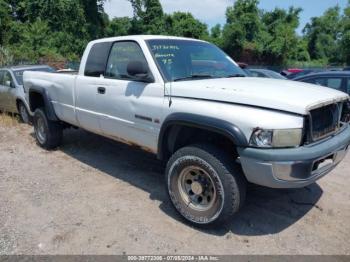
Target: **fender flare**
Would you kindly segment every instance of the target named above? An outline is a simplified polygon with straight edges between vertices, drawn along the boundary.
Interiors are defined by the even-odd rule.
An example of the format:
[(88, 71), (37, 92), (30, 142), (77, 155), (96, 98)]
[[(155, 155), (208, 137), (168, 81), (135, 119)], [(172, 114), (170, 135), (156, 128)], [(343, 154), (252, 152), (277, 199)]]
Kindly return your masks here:
[(31, 86), (28, 91), (29, 103), (30, 111), (34, 113), (35, 110), (34, 109), (31, 102), (31, 94), (33, 93), (37, 93), (41, 95), (43, 99), (46, 113), (47, 114), (47, 118), (52, 121), (59, 121), (59, 120), (56, 114), (52, 103), (48, 92), (46, 88), (35, 86)]
[(248, 142), (246, 137), (242, 131), (235, 125), (231, 123), (224, 120), (219, 119), (201, 115), (186, 113), (173, 113), (166, 118), (162, 125), (159, 136), (158, 143), (158, 151), (157, 155), (158, 159), (164, 159), (165, 155), (164, 148), (164, 142), (166, 138), (165, 136), (168, 130), (172, 126), (177, 125), (182, 126), (193, 127), (202, 129), (214, 132), (225, 136), (232, 141), (235, 145), (240, 147), (244, 147), (248, 146)]

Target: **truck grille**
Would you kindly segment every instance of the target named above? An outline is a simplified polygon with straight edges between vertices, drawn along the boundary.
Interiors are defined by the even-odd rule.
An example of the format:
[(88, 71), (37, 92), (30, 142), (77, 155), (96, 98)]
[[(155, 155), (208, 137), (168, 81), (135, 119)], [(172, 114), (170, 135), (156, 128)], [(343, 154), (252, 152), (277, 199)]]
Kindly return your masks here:
[(316, 141), (327, 136), (336, 131), (339, 126), (340, 115), (341, 107), (341, 103), (340, 105), (336, 104), (332, 104), (316, 109), (315, 109), (310, 112), (311, 118), (311, 129), (312, 141)]

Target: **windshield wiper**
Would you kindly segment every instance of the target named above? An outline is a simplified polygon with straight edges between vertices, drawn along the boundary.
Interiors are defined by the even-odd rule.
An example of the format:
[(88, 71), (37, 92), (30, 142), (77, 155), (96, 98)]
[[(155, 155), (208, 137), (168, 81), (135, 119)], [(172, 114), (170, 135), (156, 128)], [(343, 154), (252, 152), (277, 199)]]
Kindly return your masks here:
[(234, 74), (230, 75), (224, 77), (226, 78), (230, 78), (241, 77), (246, 77), (246, 75), (240, 74)]
[(178, 81), (187, 80), (195, 79), (210, 78), (214, 78), (214, 76), (213, 75), (199, 74), (193, 74), (195, 75), (185, 76), (187, 77), (182, 77), (174, 79), (173, 80), (174, 82)]

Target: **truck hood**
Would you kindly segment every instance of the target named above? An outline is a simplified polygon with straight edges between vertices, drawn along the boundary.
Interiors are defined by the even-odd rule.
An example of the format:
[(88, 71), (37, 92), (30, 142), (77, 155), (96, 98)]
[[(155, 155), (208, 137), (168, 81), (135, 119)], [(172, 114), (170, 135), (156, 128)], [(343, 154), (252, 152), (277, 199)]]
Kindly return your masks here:
[(244, 77), (246, 78), (228, 78), (196, 80), (176, 82), (172, 82), (172, 96), (197, 99), (203, 99), (213, 101), (234, 103), (261, 107), (268, 108), (295, 113), (305, 115), (311, 110), (325, 105), (341, 101), (347, 99), (348, 95), (342, 92), (328, 88), (300, 82), (284, 80)]

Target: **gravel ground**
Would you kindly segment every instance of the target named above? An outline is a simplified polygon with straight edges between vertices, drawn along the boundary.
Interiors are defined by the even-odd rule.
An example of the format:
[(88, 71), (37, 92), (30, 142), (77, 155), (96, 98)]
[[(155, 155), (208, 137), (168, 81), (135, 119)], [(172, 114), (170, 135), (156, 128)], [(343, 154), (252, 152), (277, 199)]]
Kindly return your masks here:
[(169, 202), (164, 185), (163, 168), (154, 156), (81, 130), (65, 130), (64, 145), (56, 151), (48, 152), (41, 149), (35, 144), (32, 127), (21, 125), (6, 127), (0, 125), (0, 254), (177, 254), (346, 254), (350, 255), (350, 155), (330, 174), (317, 183), (303, 189), (283, 190), (276, 190), (255, 186), (249, 186), (246, 206), (242, 210), (231, 222), (219, 228), (199, 229), (184, 223)]

